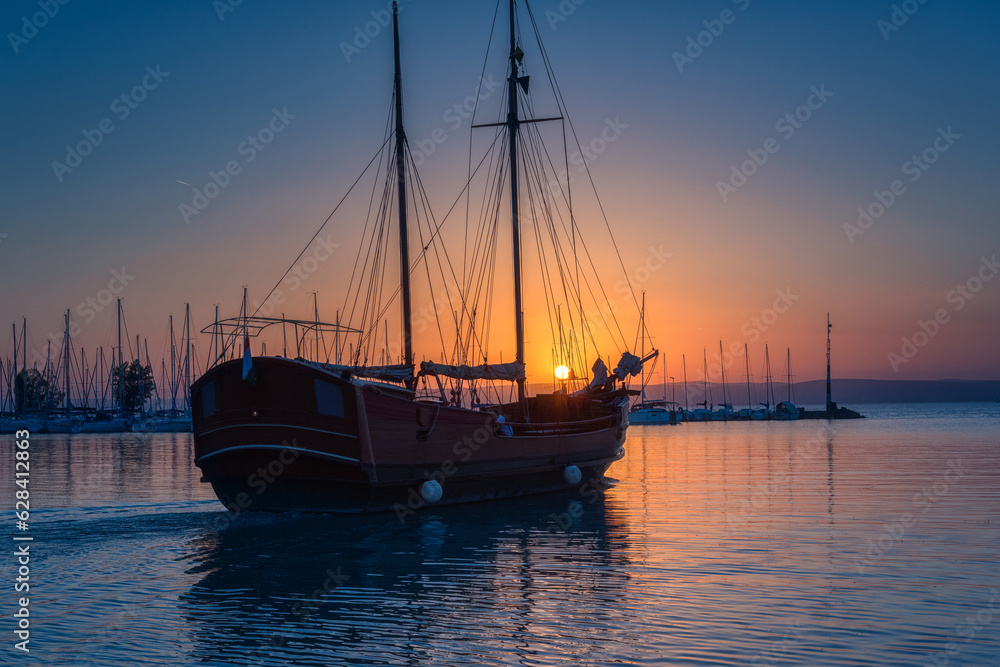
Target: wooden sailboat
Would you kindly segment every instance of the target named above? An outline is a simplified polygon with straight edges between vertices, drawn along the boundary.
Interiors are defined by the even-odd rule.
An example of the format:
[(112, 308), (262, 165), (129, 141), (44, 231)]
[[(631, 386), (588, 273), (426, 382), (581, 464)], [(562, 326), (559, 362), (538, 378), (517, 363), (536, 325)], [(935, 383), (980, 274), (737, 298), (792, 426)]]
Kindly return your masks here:
[[(243, 340), (243, 356), (213, 366), (190, 387), (196, 463), (223, 503), (235, 511), (299, 509), (338, 512), (394, 510), (402, 516), (426, 505), (485, 500), (565, 489), (600, 480), (610, 465), (624, 455), (629, 396), (638, 393), (623, 386), (628, 377), (639, 374), (642, 360), (626, 352), (611, 376), (600, 358), (594, 366), (594, 378), (582, 391), (527, 395), (525, 384), (525, 340), (522, 302), (518, 186), (518, 132), (521, 125), (546, 119), (521, 119), (518, 113), (519, 88), (527, 93), (527, 77), (518, 73), (524, 54), (516, 40), (514, 4), (511, 0), (506, 121), (487, 125), (506, 131), (512, 237), (515, 359), (507, 364), (452, 365), (423, 362), (417, 374), (412, 344), (409, 243), (407, 236), (407, 165), (403, 163), (406, 144), (402, 114), (399, 32), (395, 7), (393, 13), (396, 194), (398, 198), (401, 320), (403, 330), (401, 364), (390, 365), (387, 353), (380, 366), (328, 363), (300, 358), (251, 356), (250, 336), (278, 322), (301, 328), (325, 326), (339, 335), (360, 332), (344, 326), (250, 316), (213, 324), (213, 331), (228, 323), (231, 337)], [(447, 398), (442, 388), (440, 399), (417, 395), (417, 380), (444, 377), (462, 382), (506, 381), (516, 383), (516, 399), (489, 404), (474, 400), (468, 405)]]

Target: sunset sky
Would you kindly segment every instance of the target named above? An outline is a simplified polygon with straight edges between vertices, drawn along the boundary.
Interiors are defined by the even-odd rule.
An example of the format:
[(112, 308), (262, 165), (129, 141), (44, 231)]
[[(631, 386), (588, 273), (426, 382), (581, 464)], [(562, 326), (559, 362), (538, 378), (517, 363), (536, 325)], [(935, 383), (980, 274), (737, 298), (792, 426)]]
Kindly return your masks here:
[[(646, 292), (648, 327), (677, 379), (683, 353), (692, 378), (705, 349), (749, 345), (754, 375), (759, 374), (766, 341), (777, 373), (790, 346), (797, 380), (817, 379), (825, 373), (825, 319), (833, 319), (835, 378), (1000, 379), (1000, 190), (995, 183), (1000, 145), (1000, 5), (987, 0), (878, 2), (851, 0), (834, 2), (537, 0), (532, 8), (581, 143), (594, 147), (589, 165), (633, 287)], [(237, 315), (244, 284), (253, 299), (263, 299), (382, 144), (392, 93), (392, 39), (386, 2), (182, 0), (173, 3), (9, 1), (0, 10), (3, 31), (4, 207), (0, 227), (0, 356), (13, 353), (11, 324), (27, 316), (30, 344), (43, 352), (47, 334), (61, 334), (66, 308), (79, 328), (74, 348), (114, 345), (114, 306), (99, 299), (122, 296), (130, 334), (146, 337), (155, 368), (163, 354), (169, 313), (178, 324), (189, 301), (196, 330), (211, 323), (217, 303), (223, 316)], [(490, 2), (402, 0), (400, 16), (407, 134), (435, 213), (441, 218), (464, 185), (469, 153), (469, 121), (453, 110), (478, 88), (495, 6)], [(334, 219), (321, 235), (323, 258), (281, 306), (290, 317), (312, 318), (312, 292), (318, 290), (320, 317), (332, 320), (358, 249), (361, 205)], [(633, 303), (614, 288), (625, 280), (594, 201), (582, 187), (576, 214), (610, 294), (621, 300), (620, 323), (634, 335), (638, 320)], [(539, 293), (527, 287), (530, 378), (546, 379), (550, 345)], [(183, 210), (226, 164), (236, 164), (225, 185), (196, 215)], [(505, 77), (503, 54), (495, 50), (487, 61), (485, 90)], [(541, 92), (545, 77), (538, 55), (526, 47), (525, 64)], [(255, 148), (247, 139), (270, 127), (274, 141)], [(494, 117), (503, 93), (499, 87), (482, 103)], [(498, 298), (496, 321), (509, 323), (512, 305)], [(452, 225), (459, 261), (463, 220)], [(571, 164), (575, 187), (585, 185), (587, 175)], [(415, 287), (415, 308), (429, 299), (426, 289)], [(513, 358), (513, 340), (501, 345), (504, 361)], [(81, 142), (87, 155), (66, 155)]]

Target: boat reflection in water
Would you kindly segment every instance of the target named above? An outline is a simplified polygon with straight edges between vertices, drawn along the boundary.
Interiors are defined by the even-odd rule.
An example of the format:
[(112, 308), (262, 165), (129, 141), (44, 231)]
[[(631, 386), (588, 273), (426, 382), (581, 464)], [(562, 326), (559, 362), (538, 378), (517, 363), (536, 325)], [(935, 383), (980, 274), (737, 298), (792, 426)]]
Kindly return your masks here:
[[(584, 486), (581, 492), (511, 499), (500, 513), (493, 504), (447, 507), (407, 518), (301, 514), (245, 514), (219, 531), (213, 529), (191, 543), (194, 571), (205, 574), (180, 601), (190, 630), (192, 662), (254, 657), (256, 664), (296, 664), (306, 650), (316, 664), (398, 664), (421, 657), (436, 664), (481, 663), (479, 658), (523, 660), (538, 652), (581, 657), (621, 653), (620, 632), (610, 642), (606, 632), (620, 621), (616, 602), (627, 594), (627, 532), (623, 509)], [(215, 523), (227, 524), (226, 514)]]

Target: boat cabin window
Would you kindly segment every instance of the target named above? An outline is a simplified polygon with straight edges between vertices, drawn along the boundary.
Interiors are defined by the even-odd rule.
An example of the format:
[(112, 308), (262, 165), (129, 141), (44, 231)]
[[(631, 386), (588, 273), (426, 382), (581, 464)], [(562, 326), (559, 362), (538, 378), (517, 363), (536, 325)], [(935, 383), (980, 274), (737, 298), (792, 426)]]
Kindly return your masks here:
[(216, 410), (215, 391), (214, 382), (208, 382), (202, 386), (201, 391), (202, 415), (203, 418), (211, 417), (215, 414)]
[(314, 379), (317, 407), (319, 414), (341, 417), (345, 416), (344, 404), (340, 386), (318, 379)]

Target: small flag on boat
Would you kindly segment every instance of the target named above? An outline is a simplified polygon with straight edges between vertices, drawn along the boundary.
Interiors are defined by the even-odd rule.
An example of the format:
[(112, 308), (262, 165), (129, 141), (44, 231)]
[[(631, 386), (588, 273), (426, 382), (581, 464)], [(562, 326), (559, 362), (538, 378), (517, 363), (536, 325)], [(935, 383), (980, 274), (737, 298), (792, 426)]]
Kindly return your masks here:
[(249, 337), (245, 332), (244, 337), (244, 351), (242, 373), (242, 379), (255, 386), (256, 380), (256, 372), (254, 368), (250, 350)]

